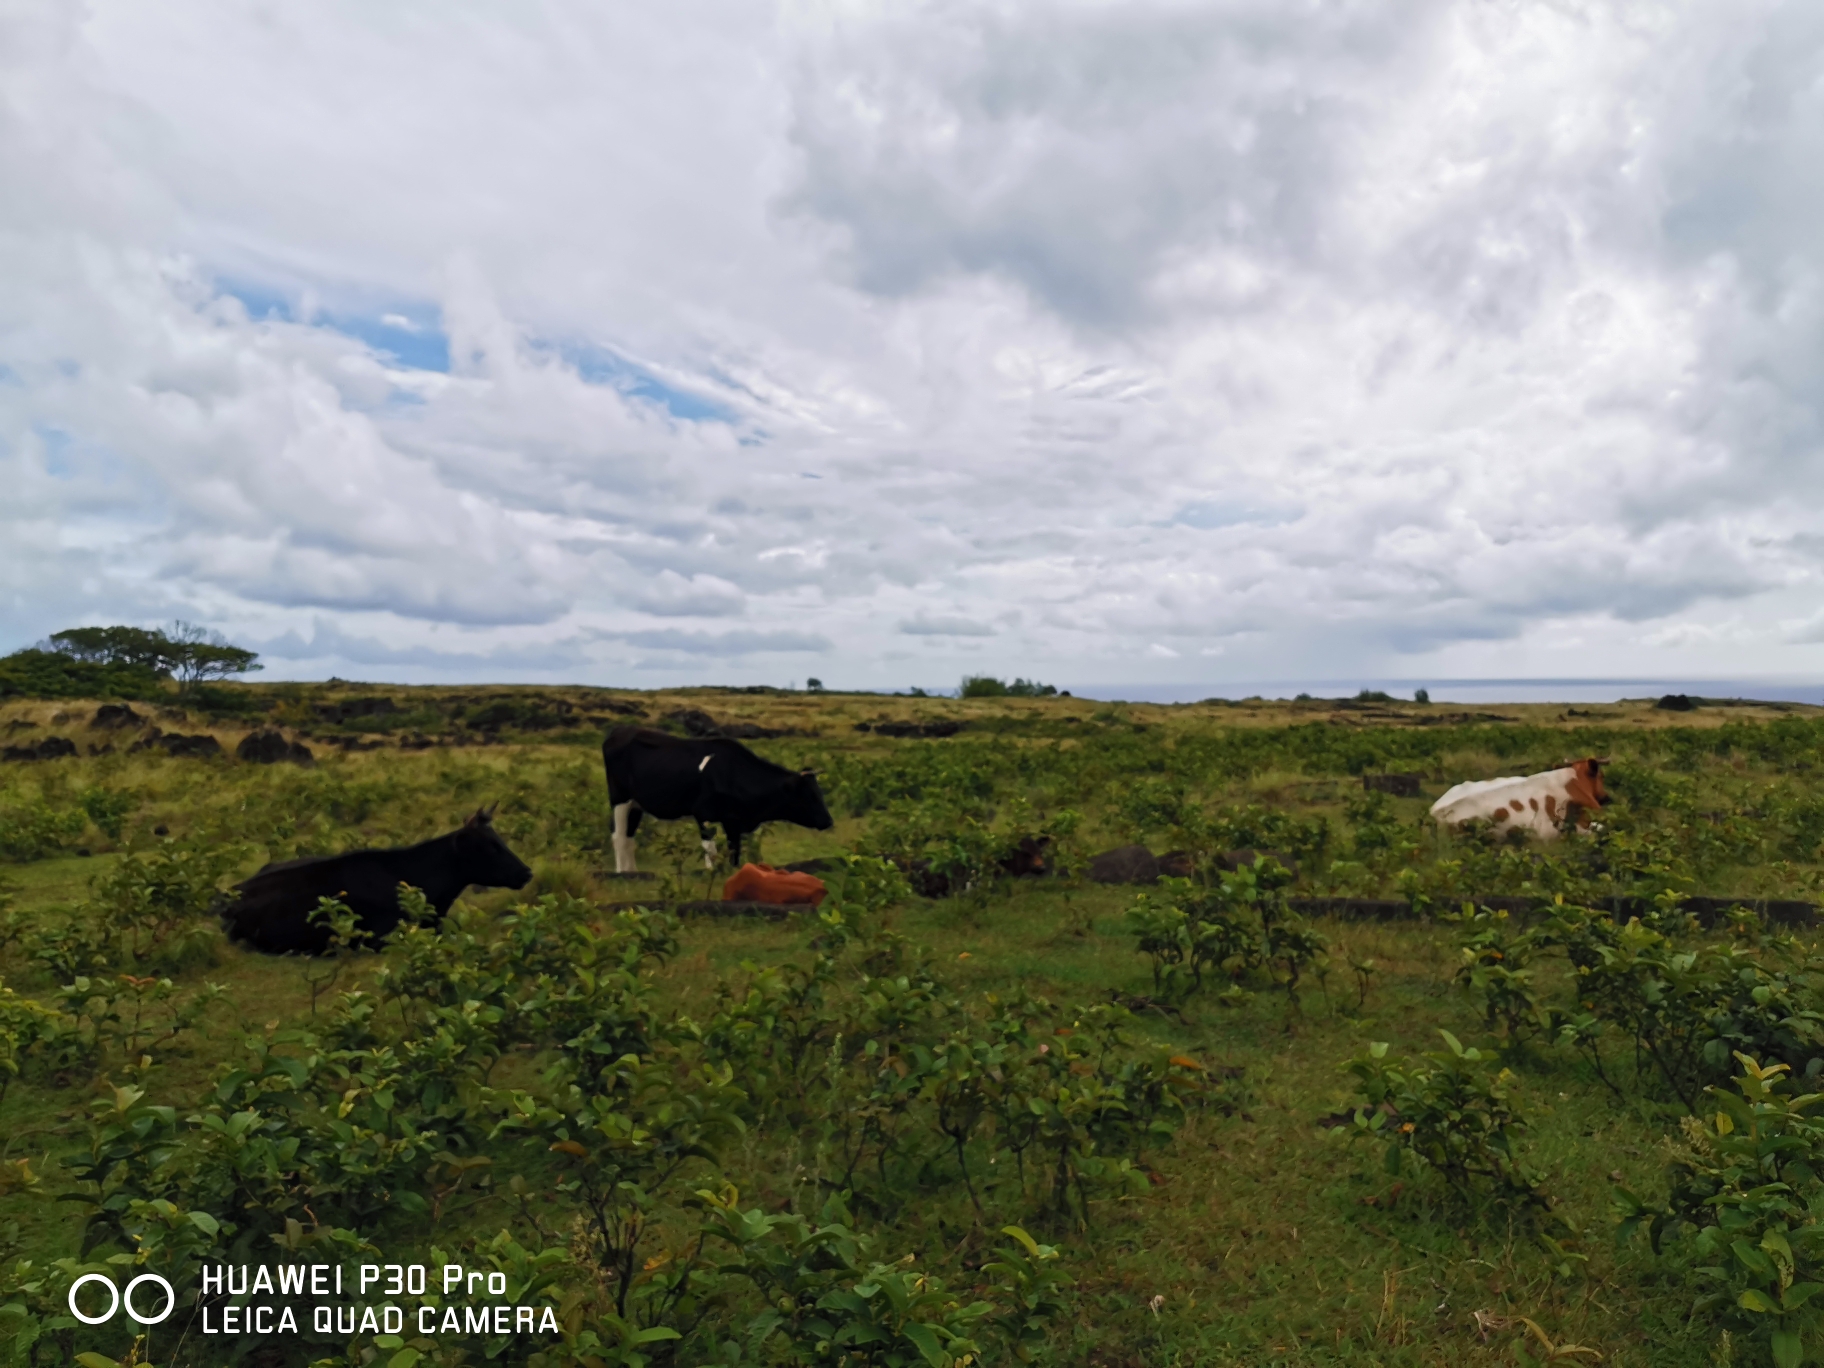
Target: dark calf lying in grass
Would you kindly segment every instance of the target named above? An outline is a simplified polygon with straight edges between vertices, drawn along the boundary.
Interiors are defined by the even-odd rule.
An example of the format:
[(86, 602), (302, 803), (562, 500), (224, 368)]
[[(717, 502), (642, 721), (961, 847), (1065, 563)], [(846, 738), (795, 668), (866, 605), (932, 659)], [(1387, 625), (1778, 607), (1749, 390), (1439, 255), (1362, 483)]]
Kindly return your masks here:
[[(995, 861), (1000, 874), (1011, 877), (1037, 877), (1047, 873), (1046, 851), (1052, 840), (1050, 836), (1033, 836), (1027, 835), (1012, 844)], [(918, 859), (904, 863), (902, 867), (914, 892), (926, 898), (940, 899), (965, 890), (968, 886), (967, 880), (959, 881), (951, 872), (934, 868), (930, 859)]]
[(261, 952), (321, 955), (329, 948), (330, 927), (310, 918), (322, 897), (339, 898), (355, 913), (358, 932), (372, 944), (391, 934), (403, 918), (398, 895), (402, 883), (421, 890), (439, 920), (467, 886), (523, 888), (533, 872), (513, 854), (491, 824), (492, 810), (479, 810), (456, 831), (409, 847), (357, 851), (270, 864), (237, 886), (238, 899), (221, 909), (229, 937)]

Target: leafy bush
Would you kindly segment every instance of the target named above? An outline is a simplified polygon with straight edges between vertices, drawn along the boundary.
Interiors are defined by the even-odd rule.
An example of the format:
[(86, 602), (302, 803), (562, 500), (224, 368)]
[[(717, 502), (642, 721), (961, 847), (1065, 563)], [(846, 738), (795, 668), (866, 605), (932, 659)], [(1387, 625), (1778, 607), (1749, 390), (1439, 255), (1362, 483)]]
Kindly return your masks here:
[(74, 846), (87, 828), (88, 816), (82, 809), (56, 806), (39, 796), (0, 807), (0, 859), (19, 862), (42, 859)]
[(1386, 1042), (1375, 1042), (1348, 1063), (1364, 1102), (1354, 1115), (1354, 1137), (1385, 1142), (1387, 1172), (1397, 1174), (1408, 1159), (1439, 1175), (1463, 1204), (1490, 1203), (1500, 1210), (1524, 1214), (1550, 1208), (1536, 1177), (1521, 1161), (1516, 1142), (1528, 1123), (1509, 1096), (1514, 1076), (1506, 1068), (1495, 1070), (1485, 1054), (1464, 1046), (1448, 1031), (1440, 1031), (1448, 1050), (1424, 1054), (1418, 1061), (1389, 1062)]
[(1524, 932), (1515, 934), (1506, 911), (1480, 911), (1467, 904), (1462, 913), (1447, 918), (1463, 925), (1467, 933), (1460, 948), (1461, 962), (1455, 979), (1483, 1000), (1485, 1025), (1492, 1031), (1498, 1030), (1512, 1043), (1551, 1027), (1554, 1021), (1537, 993), (1531, 960), (1537, 944), (1535, 936)]
[(1824, 1226), (1817, 1218), (1824, 1201), (1824, 1120), (1813, 1115), (1824, 1094), (1785, 1095), (1787, 1064), (1762, 1065), (1748, 1054), (1736, 1054), (1741, 1069), (1733, 1090), (1713, 1086), (1705, 1090), (1717, 1109), (1713, 1115), (1687, 1117), (1670, 1173), (1671, 1191), (1665, 1206), (1651, 1206), (1626, 1188), (1617, 1188), (1624, 1236), (1645, 1228), (1657, 1253), (1668, 1236), (1691, 1234), (1687, 1255), (1705, 1289), (1692, 1310), (1718, 1318), (1766, 1347), (1778, 1368), (1796, 1368), (1824, 1335)]
[(1206, 976), (1220, 974), (1237, 985), (1254, 976), (1280, 983), (1294, 999), (1303, 973), (1326, 963), (1328, 940), (1289, 908), (1285, 894), (1293, 876), (1269, 856), (1232, 873), (1223, 873), (1214, 889), (1187, 879), (1161, 879), (1159, 893), (1140, 893), (1128, 915), (1128, 928), (1136, 936), (1136, 948), (1152, 962), (1155, 991), (1168, 1001), (1181, 1002), (1202, 989)]
[(148, 849), (131, 850), (94, 883), (90, 897), (77, 905), (63, 925), (40, 927), (29, 943), (31, 956), (62, 983), (81, 975), (105, 975), (121, 969), (178, 968), (212, 962), (221, 934), (211, 913), (222, 896), (218, 887), (240, 858), (237, 847), (206, 836), (182, 840), (165, 838)]
[(74, 698), (104, 698), (143, 699), (156, 698), (165, 691), (158, 673), (140, 665), (94, 663), (75, 659), (53, 651), (25, 649), (0, 658), (0, 699), (14, 697), (51, 699)]
[[(1688, 1110), (1694, 1110), (1707, 1082), (1726, 1077), (1730, 1059), (1739, 1052), (1777, 1059), (1814, 1077), (1824, 1068), (1824, 1019), (1809, 970), (1768, 967), (1758, 950), (1739, 945), (1697, 944), (1687, 948), (1675, 940), (1681, 921), (1673, 898), (1651, 926), (1637, 918), (1619, 926), (1590, 910), (1560, 904), (1533, 938), (1537, 944), (1562, 947), (1576, 971), (1575, 993), (1583, 1011), (1614, 1026), (1634, 1047), (1637, 1079), (1650, 1067)], [(1775, 955), (1791, 948), (1776, 944)]]
[(964, 677), (959, 690), (959, 697), (968, 698), (993, 697), (1055, 697), (1058, 691), (1054, 686), (1018, 678), (1010, 683), (991, 676), (976, 675)]
[(18, 1078), (27, 1057), (45, 1045), (55, 1046), (69, 1034), (73, 1024), (66, 1015), (33, 999), (19, 996), (13, 989), (0, 984), (0, 1102), (14, 1079)]
[(119, 841), (122, 837), (126, 818), (134, 811), (138, 801), (132, 793), (99, 787), (90, 787), (79, 795), (80, 805), (90, 820), (110, 841)]

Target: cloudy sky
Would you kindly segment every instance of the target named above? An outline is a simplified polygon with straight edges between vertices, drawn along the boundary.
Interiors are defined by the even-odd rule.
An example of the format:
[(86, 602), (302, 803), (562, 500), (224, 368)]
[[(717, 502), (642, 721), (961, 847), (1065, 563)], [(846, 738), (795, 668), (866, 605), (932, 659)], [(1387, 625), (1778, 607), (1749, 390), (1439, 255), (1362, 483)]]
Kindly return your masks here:
[(952, 685), (965, 671), (1154, 684), (1346, 677), (1824, 675), (1824, 5), (1240, 0), (1232, 2), (500, 4), (4, 0), (0, 12), (0, 651), (76, 623), (202, 621), (263, 652), (275, 676), (367, 678)]

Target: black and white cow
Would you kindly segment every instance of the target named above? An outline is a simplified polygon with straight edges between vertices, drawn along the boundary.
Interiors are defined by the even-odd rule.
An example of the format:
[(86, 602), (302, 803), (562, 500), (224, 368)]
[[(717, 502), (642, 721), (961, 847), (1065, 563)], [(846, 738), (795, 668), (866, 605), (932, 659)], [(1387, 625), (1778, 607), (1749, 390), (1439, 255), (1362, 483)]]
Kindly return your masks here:
[(523, 888), (533, 872), (513, 854), (491, 824), (492, 810), (479, 810), (454, 832), (408, 847), (360, 850), (269, 864), (235, 887), (239, 896), (221, 910), (231, 938), (266, 953), (322, 955), (328, 947), (331, 928), (310, 918), (322, 897), (340, 898), (356, 915), (358, 932), (375, 943), (394, 932), (403, 917), (398, 892), (403, 883), (421, 890), (439, 920), (467, 886)]
[(618, 873), (636, 872), (635, 834), (643, 814), (666, 820), (688, 817), (696, 819), (708, 867), (714, 867), (716, 850), (713, 826), (722, 825), (729, 843), (731, 863), (738, 868), (742, 838), (768, 821), (784, 821), (817, 830), (828, 830), (833, 824), (813, 771), (794, 771), (759, 757), (738, 742), (722, 738), (688, 739), (649, 729), (623, 725), (610, 732), (602, 747), (613, 820), (613, 845)]

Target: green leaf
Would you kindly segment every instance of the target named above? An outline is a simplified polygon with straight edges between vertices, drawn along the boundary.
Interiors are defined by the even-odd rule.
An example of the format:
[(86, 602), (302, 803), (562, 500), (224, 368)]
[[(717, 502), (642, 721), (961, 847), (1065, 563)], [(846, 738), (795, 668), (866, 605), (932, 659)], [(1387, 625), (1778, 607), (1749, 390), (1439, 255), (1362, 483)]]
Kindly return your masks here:
[(420, 1350), (409, 1347), (401, 1349), (390, 1358), (387, 1363), (387, 1368), (413, 1368), (423, 1357)]
[(1777, 1368), (1799, 1368), (1802, 1357), (1802, 1346), (1800, 1334), (1789, 1330), (1777, 1330), (1772, 1333), (1771, 1344), (1773, 1357)]
[(1463, 1057), (1466, 1052), (1457, 1037), (1447, 1030), (1440, 1029), (1439, 1032), (1456, 1056)]
[(1786, 1288), (1781, 1297), (1783, 1311), (1792, 1311), (1802, 1306), (1820, 1291), (1824, 1289), (1824, 1285), (1816, 1283), (1798, 1283)]
[(630, 1342), (637, 1345), (672, 1340), (678, 1340), (682, 1338), (681, 1333), (669, 1327), (656, 1326), (641, 1331), (632, 1336)]
[(912, 1341), (931, 1368), (945, 1368), (949, 1358), (940, 1345), (936, 1335), (930, 1326), (920, 1323), (912, 1322), (903, 1326), (903, 1333), (906, 1338)]
[(1002, 1233), (1011, 1237), (1018, 1241), (1032, 1257), (1039, 1257), (1039, 1247), (1037, 1243), (1023, 1228), (1012, 1225), (1002, 1228)]
[(118, 1361), (96, 1352), (86, 1351), (76, 1355), (76, 1362), (86, 1368), (119, 1368)]
[(204, 1233), (212, 1237), (218, 1235), (220, 1228), (219, 1223), (213, 1216), (201, 1211), (191, 1211), (188, 1215), (189, 1221)]
[(1777, 1313), (1779, 1309), (1775, 1303), (1763, 1293), (1755, 1289), (1745, 1289), (1738, 1298), (1738, 1303), (1743, 1309), (1753, 1312), (1765, 1314)]
[(1731, 1248), (1739, 1261), (1753, 1273), (1764, 1278), (1772, 1278), (1776, 1276), (1774, 1265), (1764, 1252), (1750, 1244), (1744, 1239), (1737, 1239), (1731, 1242)]

